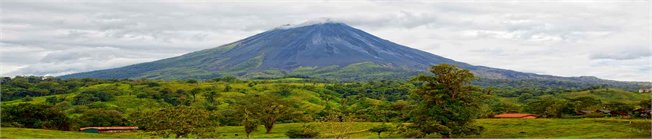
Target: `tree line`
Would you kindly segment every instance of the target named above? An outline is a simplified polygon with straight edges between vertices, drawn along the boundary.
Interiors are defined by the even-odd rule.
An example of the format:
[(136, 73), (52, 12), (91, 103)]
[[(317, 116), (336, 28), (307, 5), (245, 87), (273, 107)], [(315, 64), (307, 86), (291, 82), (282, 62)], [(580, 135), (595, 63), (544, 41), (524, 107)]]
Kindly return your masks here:
[[(605, 102), (593, 97), (575, 97), (569, 98), (558, 96), (567, 90), (558, 90), (562, 93), (536, 93), (508, 88), (483, 88), (471, 85), (476, 78), (468, 71), (444, 64), (431, 67), (429, 71), (434, 74), (418, 76), (407, 82), (386, 80), (379, 81), (339, 83), (316, 81), (272, 80), (240, 80), (234, 77), (227, 77), (204, 81), (190, 80), (164, 81), (138, 79), (134, 80), (58, 79), (54, 78), (28, 77), (2, 78), (3, 101), (13, 100), (11, 104), (4, 103), (2, 111), (2, 127), (19, 127), (73, 130), (87, 126), (112, 126), (135, 125), (159, 137), (187, 137), (191, 135), (197, 137), (215, 137), (215, 128), (221, 126), (243, 126), (247, 137), (261, 125), (267, 133), (271, 133), (277, 123), (326, 123), (336, 131), (346, 132), (347, 123), (364, 121), (373, 122), (396, 123), (391, 127), (387, 124), (369, 129), (379, 134), (391, 130), (398, 131), (406, 137), (456, 137), (480, 133), (485, 128), (474, 125), (473, 119), (490, 117), (496, 114), (512, 112), (528, 112), (545, 117), (562, 117), (566, 115), (574, 115), (576, 111), (597, 108), (627, 111), (637, 108), (649, 108), (649, 101), (640, 101), (640, 104)], [(301, 128), (290, 130), (286, 135), (290, 137), (313, 137), (319, 135), (314, 125), (307, 124)], [(346, 136), (342, 133), (329, 133), (336, 136)], [(36, 93), (29, 90), (49, 90)], [(504, 92), (521, 92), (508, 95)]]

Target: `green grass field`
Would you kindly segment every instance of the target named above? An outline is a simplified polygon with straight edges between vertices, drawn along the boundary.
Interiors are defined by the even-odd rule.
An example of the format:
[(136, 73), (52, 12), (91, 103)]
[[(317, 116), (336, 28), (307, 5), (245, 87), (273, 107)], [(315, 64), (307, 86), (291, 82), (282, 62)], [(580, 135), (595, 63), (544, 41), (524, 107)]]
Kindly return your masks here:
[[(480, 135), (464, 136), (470, 138), (575, 138), (644, 138), (652, 136), (650, 126), (652, 123), (649, 119), (631, 119), (585, 118), (587, 119), (480, 119), (476, 122), (485, 127), (485, 131)], [(71, 131), (63, 131), (19, 128), (1, 128), (0, 138), (107, 138), (148, 138), (152, 136), (144, 132), (96, 134)], [(300, 123), (289, 123), (287, 124), (277, 124), (271, 134), (265, 134), (262, 125), (257, 132), (252, 133), (252, 137), (257, 138), (285, 138), (285, 132), (294, 128), (299, 128), (304, 124)], [(368, 132), (367, 129), (382, 123), (358, 122), (348, 129), (350, 137), (359, 138), (373, 138), (377, 137), (375, 133)], [(245, 135), (241, 126), (228, 126), (217, 128), (221, 138), (243, 138)], [(323, 124), (319, 124), (312, 123), (318, 127), (323, 137), (332, 137), (332, 127), (328, 127), (329, 123)], [(381, 137), (401, 137), (395, 133), (383, 133)]]

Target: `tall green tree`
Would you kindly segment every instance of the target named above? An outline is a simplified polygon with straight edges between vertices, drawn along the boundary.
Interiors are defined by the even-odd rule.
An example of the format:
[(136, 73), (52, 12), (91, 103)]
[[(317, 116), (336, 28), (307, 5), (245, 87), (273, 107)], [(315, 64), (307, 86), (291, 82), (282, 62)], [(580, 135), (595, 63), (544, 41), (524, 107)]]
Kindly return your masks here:
[(534, 99), (529, 100), (526, 104), (525, 111), (540, 115), (544, 117), (557, 117), (557, 118), (561, 117), (563, 112), (564, 108), (568, 107), (568, 101), (566, 101), (566, 100), (549, 95), (545, 95)]
[(151, 131), (157, 135), (166, 137), (172, 134), (174, 134), (176, 138), (186, 137), (190, 134), (202, 134), (204, 128), (212, 127), (217, 125), (217, 121), (214, 121), (214, 115), (211, 113), (203, 109), (193, 108), (183, 106), (179, 107), (167, 108), (161, 110), (137, 113), (131, 116), (136, 118), (133, 122), (146, 131)]
[(420, 75), (413, 79), (418, 85), (411, 93), (411, 98), (416, 104), (416, 108), (411, 111), (411, 122), (414, 124), (410, 127), (417, 129), (420, 133), (416, 136), (421, 137), (434, 133), (438, 133), (445, 138), (461, 135), (474, 134), (479, 134), (483, 128), (473, 124), (473, 119), (477, 118), (479, 114), (478, 112), (480, 104), (481, 95), (476, 87), (469, 85), (474, 78), (474, 76), (469, 70), (461, 69), (449, 64), (441, 64), (430, 67), (430, 71), (435, 76)]
[(94, 109), (92, 110), (84, 111), (83, 116), (82, 115), (79, 119), (79, 124), (81, 127), (92, 126), (124, 126), (129, 124), (126, 118), (122, 117), (123, 113), (115, 110), (110, 110)]
[(290, 102), (285, 100), (279, 96), (268, 94), (269, 95), (252, 94), (244, 97), (239, 103), (239, 109), (243, 114), (245, 110), (252, 113), (250, 115), (259, 120), (264, 126), (267, 134), (271, 133), (273, 127), (277, 120), (288, 115), (291, 111), (291, 107)]
[(245, 108), (243, 111), (242, 124), (245, 130), (246, 136), (247, 139), (251, 138), (250, 137), (250, 134), (257, 129), (258, 125), (258, 120), (255, 119), (251, 116), (253, 115), (252, 112), (251, 112)]

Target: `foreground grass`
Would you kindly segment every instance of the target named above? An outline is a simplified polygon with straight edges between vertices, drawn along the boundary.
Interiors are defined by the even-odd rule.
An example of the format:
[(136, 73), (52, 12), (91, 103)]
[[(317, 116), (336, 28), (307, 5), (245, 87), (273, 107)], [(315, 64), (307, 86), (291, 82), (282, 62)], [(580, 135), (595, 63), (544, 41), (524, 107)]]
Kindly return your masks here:
[[(650, 126), (652, 123), (649, 119), (635, 119), (631, 120), (623, 119), (597, 118), (587, 118), (585, 119), (481, 119), (477, 120), (477, 124), (484, 126), (485, 130), (481, 135), (463, 136), (469, 138), (521, 138), (525, 137), (532, 138), (646, 138), (652, 136)], [(149, 138), (153, 136), (143, 132), (94, 134), (72, 131), (63, 131), (19, 128), (2, 128), (0, 131), (0, 138), (105, 138)], [(252, 133), (252, 137), (257, 138), (286, 138), (285, 134), (288, 130), (302, 127), (304, 123), (288, 123), (286, 124), (276, 124), (272, 133), (266, 135), (263, 126), (258, 128), (259, 130)], [(378, 135), (365, 130), (382, 123), (362, 122), (358, 122), (349, 127), (348, 132), (349, 137), (360, 138), (374, 138)], [(217, 128), (221, 138), (244, 138), (245, 134), (242, 126), (227, 126)], [(332, 130), (339, 130), (331, 127), (329, 123), (310, 123), (316, 126), (321, 130), (321, 135), (325, 137), (333, 137)], [(401, 137), (396, 133), (383, 133), (381, 137)]]
[(652, 124), (649, 119), (634, 119), (630, 120), (622, 119), (594, 118), (587, 118), (583, 119), (483, 119), (477, 120), (477, 123), (484, 126), (485, 130), (481, 135), (471, 136), (467, 136), (473, 138), (477, 137), (488, 138), (521, 138), (525, 137), (532, 138), (646, 138), (652, 136), (650, 125)]
[(140, 132), (125, 133), (103, 134), (89, 133), (74, 131), (70, 131), (48, 130), (40, 129), (18, 128), (12, 128), (2, 127), (0, 130), (0, 138), (145, 138), (150, 137)]

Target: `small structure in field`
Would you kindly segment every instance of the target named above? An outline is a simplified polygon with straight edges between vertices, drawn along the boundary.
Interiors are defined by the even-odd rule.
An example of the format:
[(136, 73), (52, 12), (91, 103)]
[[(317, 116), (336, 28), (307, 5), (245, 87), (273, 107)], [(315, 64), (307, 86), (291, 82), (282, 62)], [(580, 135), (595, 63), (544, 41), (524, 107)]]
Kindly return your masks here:
[(639, 88), (639, 93), (648, 93), (652, 92), (652, 88), (641, 88), (640, 90)]
[(112, 126), (108, 127), (83, 127), (79, 129), (80, 131), (90, 133), (102, 133), (123, 132), (130, 132), (134, 131), (138, 129), (138, 127), (134, 126)]
[(529, 119), (533, 119), (537, 118), (537, 116), (533, 114), (519, 113), (505, 113), (503, 114), (499, 114), (494, 116), (494, 118), (516, 118)]

